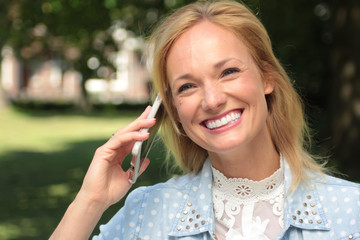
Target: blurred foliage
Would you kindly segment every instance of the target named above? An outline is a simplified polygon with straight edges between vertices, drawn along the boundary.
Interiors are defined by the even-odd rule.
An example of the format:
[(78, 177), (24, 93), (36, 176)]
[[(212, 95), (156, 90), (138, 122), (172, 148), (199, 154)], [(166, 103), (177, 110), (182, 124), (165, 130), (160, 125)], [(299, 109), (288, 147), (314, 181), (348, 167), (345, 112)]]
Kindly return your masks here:
[[(123, 1), (107, 0), (103, 1), (97, 0), (82, 1), (78, 0), (36, 0), (32, 1), (24, 0), (2, 0), (0, 4), (1, 13), (0, 18), (0, 47), (6, 44), (14, 48), (19, 58), (26, 62), (35, 58), (46, 59), (52, 58), (63, 60), (63, 68), (72, 68), (79, 71), (83, 74), (83, 79), (96, 76), (96, 72), (88, 68), (87, 61), (92, 57), (99, 58), (102, 66), (113, 67), (111, 61), (111, 55), (122, 46), (113, 37), (114, 31), (119, 27), (126, 29), (135, 36), (147, 36), (155, 23), (165, 15), (177, 8), (193, 1), (187, 0), (145, 0)], [(324, 1), (309, 0), (299, 1), (278, 0), (274, 1), (258, 0), (246, 0), (245, 2), (261, 19), (268, 30), (273, 41), (276, 53), (281, 60), (293, 74), (299, 87), (304, 93), (317, 101), (323, 101), (326, 91), (322, 91), (325, 79), (329, 44), (331, 40), (331, 32), (328, 28), (331, 12), (331, 6)], [(328, 17), (317, 14), (315, 8), (322, 6)]]
[(9, 0), (0, 2), (0, 8), (2, 13), (0, 15), (0, 47), (6, 44), (12, 47), (16, 52), (19, 58), (24, 61), (31, 60), (35, 58), (46, 59), (52, 58), (65, 60), (65, 64), (69, 64), (68, 68), (74, 68), (82, 73), (86, 79), (94, 74), (86, 65), (87, 60), (91, 57), (96, 57), (101, 60), (103, 65), (110, 65), (109, 60), (110, 54), (117, 50), (119, 46), (114, 40), (112, 36), (117, 27), (121, 27), (130, 31), (135, 35), (143, 34), (148, 32), (148, 28), (157, 21), (159, 16), (164, 14), (175, 1), (150, 0), (142, 1), (88, 0), (90, 1), (70, 0), (61, 1), (59, 0), (36, 0), (32, 1), (22, 0)]

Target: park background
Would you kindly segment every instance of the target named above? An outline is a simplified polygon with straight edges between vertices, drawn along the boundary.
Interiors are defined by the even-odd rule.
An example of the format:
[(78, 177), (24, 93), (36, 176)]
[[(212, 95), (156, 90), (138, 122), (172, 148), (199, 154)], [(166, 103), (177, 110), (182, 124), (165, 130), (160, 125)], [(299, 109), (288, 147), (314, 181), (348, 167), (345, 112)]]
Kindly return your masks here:
[[(108, 139), (113, 132), (129, 123), (143, 110), (150, 99), (151, 79), (146, 70), (146, 60), (143, 56), (144, 43), (155, 23), (175, 9), (193, 1), (183, 0), (31, 0), (0, 0), (0, 47), (1, 51), (0, 118), (0, 239), (47, 239), (60, 220), (67, 207), (77, 193), (94, 151)], [(360, 1), (354, 0), (245, 0), (246, 4), (258, 15), (267, 29), (272, 40), (275, 53), (293, 80), (295, 86), (304, 99), (309, 122), (313, 130), (314, 140), (312, 152), (329, 156), (329, 165), (343, 174), (344, 179), (360, 182), (360, 43)], [(135, 186), (152, 184), (164, 180), (177, 172), (168, 171), (163, 162), (165, 152), (160, 141), (150, 154), (151, 166), (141, 177)], [(122, 205), (122, 201), (109, 209), (100, 220), (105, 224)], [(93, 233), (98, 233), (98, 226)]]

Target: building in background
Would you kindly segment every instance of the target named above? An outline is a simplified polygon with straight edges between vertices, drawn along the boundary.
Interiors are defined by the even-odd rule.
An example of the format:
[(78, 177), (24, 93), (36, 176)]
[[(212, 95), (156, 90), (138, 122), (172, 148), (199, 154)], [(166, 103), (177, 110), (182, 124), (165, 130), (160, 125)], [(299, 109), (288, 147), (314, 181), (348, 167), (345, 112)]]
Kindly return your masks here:
[[(25, 63), (16, 58), (11, 48), (5, 46), (2, 50), (2, 56), (0, 82), (5, 96), (9, 101), (36, 101), (49, 103), (53, 102), (72, 103), (76, 103), (81, 96), (82, 92), (82, 74), (76, 71), (66, 69), (63, 62), (56, 59), (53, 59), (42, 62), (36, 60)], [(148, 101), (150, 96), (149, 85), (150, 76), (144, 64), (135, 52), (134, 44), (137, 44), (136, 39), (130, 38), (121, 50), (113, 54), (113, 64), (115, 68), (115, 72), (103, 74), (110, 69), (105, 67), (101, 67), (99, 61), (95, 58), (88, 59), (88, 67), (97, 71), (99, 76), (107, 76), (103, 78), (86, 79), (84, 86), (90, 101), (94, 103), (108, 103), (119, 104), (124, 102), (129, 103), (143, 103)]]
[[(148, 101), (150, 96), (150, 77), (145, 65), (138, 57), (134, 51), (126, 48), (114, 54), (114, 64), (116, 71), (110, 74), (99, 74), (97, 75), (109, 76), (109, 78), (88, 79), (85, 84), (85, 88), (92, 102), (101, 103), (109, 103), (118, 104), (123, 102), (132, 103), (143, 103)], [(97, 60), (94, 59), (89, 59), (88, 64), (91, 68), (91, 64), (97, 65)], [(107, 68), (99, 68), (98, 71), (109, 71)], [(89, 62), (93, 60), (94, 63)]]

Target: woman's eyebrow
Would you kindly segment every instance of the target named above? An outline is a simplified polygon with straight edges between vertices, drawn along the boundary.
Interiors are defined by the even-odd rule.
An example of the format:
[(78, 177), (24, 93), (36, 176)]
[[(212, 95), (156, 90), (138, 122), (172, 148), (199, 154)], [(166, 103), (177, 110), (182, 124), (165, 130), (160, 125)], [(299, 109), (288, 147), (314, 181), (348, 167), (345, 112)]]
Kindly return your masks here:
[(175, 89), (175, 84), (176, 86), (177, 81), (183, 80), (187, 80), (194, 79), (193, 75), (189, 74), (191, 73), (188, 73), (181, 75), (178, 77), (177, 77), (172, 81), (170, 81), (170, 87), (171, 89)]
[(218, 69), (219, 68), (220, 68), (224, 65), (229, 61), (233, 59), (234, 58), (229, 58), (222, 60), (215, 64), (214, 63), (214, 68)]
[(242, 63), (244, 62), (237, 58), (227, 58), (225, 59), (220, 61), (215, 64), (214, 63), (214, 68), (218, 69), (219, 68), (223, 67), (227, 62), (232, 61), (236, 61), (240, 63)]
[(193, 79), (193, 77), (190, 73), (186, 73), (186, 74), (180, 76), (176, 78), (175, 78), (173, 82), (178, 81), (176, 80), (189, 79)]
[[(213, 69), (218, 69), (224, 66), (227, 62), (232, 61), (234, 60), (239, 62), (241, 63), (243, 62), (239, 59), (235, 58), (227, 58), (225, 59), (224, 59), (218, 62), (213, 65)], [(188, 73), (181, 75), (180, 76), (175, 78), (173, 82), (174, 83), (178, 80), (194, 79), (194, 76), (192, 74)]]

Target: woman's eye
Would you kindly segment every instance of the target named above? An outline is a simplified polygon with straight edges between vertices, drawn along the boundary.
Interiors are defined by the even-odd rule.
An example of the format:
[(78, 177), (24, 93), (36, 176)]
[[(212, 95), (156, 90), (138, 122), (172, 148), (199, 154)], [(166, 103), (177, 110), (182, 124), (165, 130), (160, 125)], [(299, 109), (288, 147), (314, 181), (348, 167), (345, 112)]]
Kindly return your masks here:
[(222, 76), (226, 76), (231, 74), (239, 72), (239, 69), (235, 68), (229, 68), (231, 69), (227, 69), (223, 72)]
[(180, 93), (187, 90), (192, 88), (194, 86), (191, 84), (186, 84), (182, 85), (178, 90), (178, 93)]

